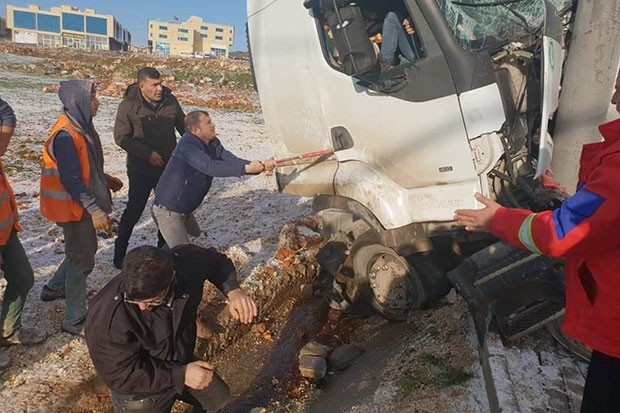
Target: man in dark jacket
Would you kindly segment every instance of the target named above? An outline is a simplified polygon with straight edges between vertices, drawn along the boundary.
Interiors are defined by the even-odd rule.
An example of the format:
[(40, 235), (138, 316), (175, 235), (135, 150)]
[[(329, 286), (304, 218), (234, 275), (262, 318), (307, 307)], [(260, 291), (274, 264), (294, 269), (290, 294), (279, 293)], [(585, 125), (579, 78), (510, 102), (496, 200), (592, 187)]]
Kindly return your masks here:
[(203, 410), (214, 411), (224, 407), (229, 394), (228, 386), (217, 374), (210, 363), (196, 359), (193, 352), (196, 338), (196, 314), (202, 295), (204, 281), (208, 279), (228, 297), (230, 314), (243, 323), (250, 323), (257, 313), (255, 302), (238, 287), (234, 265), (226, 256), (213, 249), (207, 249), (192, 245), (182, 245), (168, 252), (148, 245), (131, 250), (124, 260), (121, 274), (112, 279), (96, 296), (90, 306), (86, 323), (86, 341), (96, 371), (111, 390), (115, 411), (150, 412), (169, 412), (177, 398)]
[[(143, 212), (150, 193), (157, 183), (176, 145), (175, 127), (181, 136), (184, 132), (184, 113), (178, 102), (169, 89), (163, 86), (160, 73), (154, 68), (146, 67), (139, 70), (136, 83), (129, 86), (117, 111), (114, 133), (116, 143), (127, 152), (127, 172), (129, 183), (128, 203), (119, 224), (114, 253), (114, 265), (120, 269), (126, 252), (133, 229)], [(158, 239), (160, 247), (165, 242), (158, 231)]]
[(275, 166), (274, 160), (258, 161), (250, 161), (238, 158), (224, 148), (216, 135), (215, 126), (207, 111), (194, 111), (185, 116), (185, 133), (179, 142), (155, 190), (155, 199), (152, 212), (159, 229), (169, 247), (189, 243), (188, 234), (196, 236), (201, 233), (192, 212), (200, 205), (211, 187), (213, 177), (221, 177), (240, 176), (244, 174), (258, 174), (264, 171), (272, 171)]

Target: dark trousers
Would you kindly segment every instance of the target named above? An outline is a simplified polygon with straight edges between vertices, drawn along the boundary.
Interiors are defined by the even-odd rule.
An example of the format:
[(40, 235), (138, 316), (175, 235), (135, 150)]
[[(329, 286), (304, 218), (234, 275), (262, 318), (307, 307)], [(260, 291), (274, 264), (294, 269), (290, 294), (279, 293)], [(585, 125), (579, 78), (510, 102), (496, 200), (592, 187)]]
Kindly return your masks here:
[(0, 336), (5, 337), (9, 336), (17, 331), (21, 326), (21, 317), (26, 297), (34, 282), (34, 277), (32, 269), (25, 251), (18, 237), (17, 232), (13, 230), (6, 244), (0, 247), (0, 252), (2, 259), (2, 268), (7, 284), (3, 297), (0, 315)]
[(181, 400), (193, 406), (195, 412), (215, 412), (221, 409), (226, 405), (230, 393), (228, 385), (216, 374), (214, 373), (212, 381), (206, 389), (202, 390), (195, 390), (185, 387), (182, 393), (173, 388), (156, 395), (147, 396), (118, 394), (114, 392), (111, 392), (112, 401), (116, 412), (149, 413), (169, 413), (176, 400)]
[[(121, 218), (118, 228), (118, 234), (115, 243), (115, 256), (121, 253), (121, 260), (124, 256), (135, 225), (139, 220), (144, 210), (151, 192), (158, 183), (159, 176), (150, 176), (128, 171), (129, 188), (128, 197), (128, 202)], [(160, 232), (158, 230), (158, 247), (164, 246), (165, 242)]]
[(615, 413), (620, 412), (620, 359), (606, 355), (595, 350), (592, 354), (588, 370), (581, 407), (581, 413)]

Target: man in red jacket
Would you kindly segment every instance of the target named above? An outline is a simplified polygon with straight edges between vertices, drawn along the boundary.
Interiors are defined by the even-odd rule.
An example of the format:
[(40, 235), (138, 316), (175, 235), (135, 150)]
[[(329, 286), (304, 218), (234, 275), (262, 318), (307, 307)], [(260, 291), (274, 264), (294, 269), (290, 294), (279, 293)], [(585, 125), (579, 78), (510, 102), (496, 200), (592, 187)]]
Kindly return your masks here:
[[(620, 119), (599, 126), (604, 142), (584, 145), (580, 163), (578, 188), (576, 194), (568, 199), (556, 210), (534, 213), (527, 210), (506, 208), (479, 194), (475, 198), (486, 207), (478, 210), (456, 210), (456, 221), (470, 231), (486, 231), (518, 247), (540, 254), (556, 257), (565, 257), (566, 281), (566, 310), (563, 328), (565, 333), (584, 343), (593, 349), (582, 401), (581, 413), (593, 413), (620, 412), (620, 237), (616, 231), (620, 231)], [(620, 72), (611, 102), (620, 114)]]

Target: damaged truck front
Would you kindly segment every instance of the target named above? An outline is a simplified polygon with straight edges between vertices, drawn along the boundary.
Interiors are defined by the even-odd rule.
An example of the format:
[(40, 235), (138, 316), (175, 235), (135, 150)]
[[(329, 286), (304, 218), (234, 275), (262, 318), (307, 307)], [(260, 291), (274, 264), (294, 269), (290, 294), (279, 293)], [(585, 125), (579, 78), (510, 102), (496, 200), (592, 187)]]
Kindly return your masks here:
[[(446, 274), (467, 257), (494, 242), (489, 237), (467, 234), (454, 223), (454, 209), (477, 207), (473, 194), (479, 192), (497, 200), (503, 205), (541, 210), (553, 207), (563, 199), (560, 193), (542, 188), (539, 177), (547, 172), (553, 148), (550, 125), (557, 106), (565, 49), (563, 39), (573, 3), (569, 0), (459, 0), (379, 0), (373, 1), (330, 0), (248, 0), (248, 34), (253, 70), (268, 132), (275, 144), (276, 156), (281, 157), (331, 148), (335, 153), (278, 169), (277, 180), (281, 192), (314, 197), (314, 210), (322, 215), (324, 234), (331, 247), (321, 262), (335, 277), (334, 304), (344, 307), (362, 297), (388, 319), (403, 320), (410, 310), (427, 306), (447, 293), (450, 287)], [(401, 59), (388, 69), (379, 64), (379, 51), (367, 34), (367, 13), (373, 4), (407, 10), (413, 33), (408, 40), (415, 53), (415, 60)], [(561, 311), (563, 301), (553, 311)]]

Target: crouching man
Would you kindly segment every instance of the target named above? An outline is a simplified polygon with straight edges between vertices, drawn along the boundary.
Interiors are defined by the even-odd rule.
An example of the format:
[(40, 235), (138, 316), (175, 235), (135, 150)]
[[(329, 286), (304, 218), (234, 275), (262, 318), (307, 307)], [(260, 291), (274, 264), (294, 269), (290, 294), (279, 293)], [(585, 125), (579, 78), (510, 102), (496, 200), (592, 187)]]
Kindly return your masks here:
[(255, 302), (238, 287), (234, 265), (226, 256), (211, 248), (207, 249), (192, 245), (180, 245), (167, 252), (151, 246), (137, 247), (128, 253), (124, 260), (121, 273), (109, 282), (95, 297), (88, 311), (85, 330), (87, 345), (96, 371), (110, 389), (116, 412), (170, 412), (175, 400), (180, 399), (194, 406), (195, 411), (216, 411), (225, 406), (229, 395), (228, 385), (215, 373), (212, 364), (194, 358), (197, 309), (202, 297), (204, 281), (208, 279), (228, 297), (230, 314), (242, 323), (250, 323), (257, 313)]

